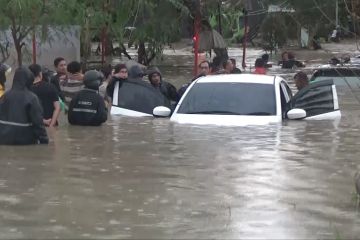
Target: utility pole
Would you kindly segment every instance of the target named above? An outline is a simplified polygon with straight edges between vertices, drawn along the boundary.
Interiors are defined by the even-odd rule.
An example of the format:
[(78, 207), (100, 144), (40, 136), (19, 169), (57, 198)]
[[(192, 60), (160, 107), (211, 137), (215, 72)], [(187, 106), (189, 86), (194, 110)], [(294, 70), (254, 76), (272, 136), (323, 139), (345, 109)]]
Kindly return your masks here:
[(340, 26), (339, 25), (339, 9), (338, 0), (334, 0), (336, 1), (336, 8), (335, 6), (336, 12), (336, 27)]

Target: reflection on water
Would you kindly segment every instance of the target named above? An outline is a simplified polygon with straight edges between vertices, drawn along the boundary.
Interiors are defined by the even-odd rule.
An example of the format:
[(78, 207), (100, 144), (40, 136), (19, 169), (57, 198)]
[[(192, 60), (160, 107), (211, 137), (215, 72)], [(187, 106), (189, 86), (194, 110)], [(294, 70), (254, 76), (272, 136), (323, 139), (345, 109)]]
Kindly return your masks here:
[[(337, 123), (325, 121), (315, 122), (292, 121), (270, 126), (231, 128), (187, 125), (183, 126), (171, 123), (166, 119), (151, 119), (113, 118), (101, 128), (67, 126), (64, 118), (59, 129), (50, 133), (53, 142), (48, 146), (12, 147), (0, 147), (1, 156), (0, 167), (0, 238), (114, 238), (154, 239), (167, 238), (222, 238), (267, 238), (278, 239), (301, 238), (326, 239), (339, 237), (357, 239), (360, 235), (360, 215), (355, 210), (352, 192), (354, 192), (353, 173), (359, 168), (358, 159), (360, 148), (359, 104), (347, 95), (340, 99), (345, 108), (341, 121)], [(165, 68), (165, 77), (178, 83), (191, 73), (191, 68), (185, 73)]]

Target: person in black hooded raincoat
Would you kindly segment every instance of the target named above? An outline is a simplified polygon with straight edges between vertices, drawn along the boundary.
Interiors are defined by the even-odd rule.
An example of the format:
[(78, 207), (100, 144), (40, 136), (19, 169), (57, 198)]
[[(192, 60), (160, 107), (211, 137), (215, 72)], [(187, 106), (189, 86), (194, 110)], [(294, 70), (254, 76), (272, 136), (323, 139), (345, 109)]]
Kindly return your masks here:
[(169, 101), (176, 102), (179, 100), (179, 95), (178, 97), (177, 89), (171, 84), (167, 82), (162, 79), (162, 75), (160, 71), (157, 67), (154, 67), (148, 70), (148, 78), (151, 84), (154, 88), (159, 90)]
[(42, 109), (41, 105), (36, 95), (29, 90), (33, 83), (34, 77), (30, 70), (25, 67), (21, 67), (16, 70), (14, 77), (12, 89), (6, 92), (0, 100), (0, 144), (5, 145), (20, 145), (39, 144), (47, 144), (49, 141), (45, 127), (43, 122)]

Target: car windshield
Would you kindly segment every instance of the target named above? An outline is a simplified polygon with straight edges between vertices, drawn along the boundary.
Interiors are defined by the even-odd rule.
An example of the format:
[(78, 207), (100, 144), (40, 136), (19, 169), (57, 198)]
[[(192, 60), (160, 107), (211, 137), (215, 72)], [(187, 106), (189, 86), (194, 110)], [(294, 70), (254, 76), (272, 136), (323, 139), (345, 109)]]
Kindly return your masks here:
[(202, 114), (235, 115), (242, 115), (265, 116), (276, 115), (276, 104), (275, 89), (272, 84), (244, 83), (232, 83), (226, 82), (222, 83), (216, 82), (218, 83), (198, 83), (193, 86), (185, 97), (178, 111), (181, 114)]
[(158, 106), (163, 106), (170, 107), (170, 105), (166, 98), (161, 94), (161, 92), (155, 89), (149, 84), (139, 81), (124, 81), (122, 85), (119, 90), (118, 105), (116, 106), (123, 108), (144, 113), (151, 114), (154, 108)]

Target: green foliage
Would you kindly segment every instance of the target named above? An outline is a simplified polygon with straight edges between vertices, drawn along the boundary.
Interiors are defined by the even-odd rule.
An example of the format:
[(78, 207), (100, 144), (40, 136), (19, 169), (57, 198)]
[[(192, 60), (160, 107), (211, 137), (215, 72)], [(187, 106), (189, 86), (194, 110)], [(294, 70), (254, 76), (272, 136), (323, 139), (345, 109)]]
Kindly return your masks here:
[(287, 27), (284, 21), (284, 18), (280, 15), (269, 15), (265, 20), (260, 30), (263, 43), (263, 47), (267, 50), (271, 50), (272, 51), (279, 47), (281, 47), (286, 43), (287, 37)]

